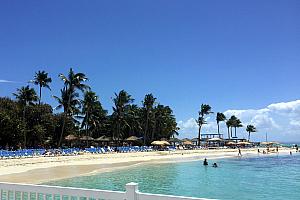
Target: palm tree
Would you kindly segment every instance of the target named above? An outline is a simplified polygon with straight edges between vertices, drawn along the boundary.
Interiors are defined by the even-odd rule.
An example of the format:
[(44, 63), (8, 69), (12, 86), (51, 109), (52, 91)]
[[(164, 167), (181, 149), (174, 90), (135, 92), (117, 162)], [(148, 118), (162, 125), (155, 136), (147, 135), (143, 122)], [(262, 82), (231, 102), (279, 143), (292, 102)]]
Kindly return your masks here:
[[(60, 90), (61, 92), (61, 97), (55, 96), (52, 97), (58, 102), (58, 106), (57, 106), (53, 109), (58, 110), (62, 108), (63, 108), (63, 112), (68, 114), (67, 115), (67, 116), (71, 116), (75, 114), (79, 114), (80, 111), (79, 106), (81, 102), (79, 99), (79, 93), (75, 92), (70, 95), (70, 97), (69, 99), (69, 94), (67, 93), (66, 88), (64, 88)], [(70, 99), (70, 101), (68, 100)]]
[(49, 88), (47, 89), (51, 90), (49, 84), (50, 82), (51, 84), (52, 80), (49, 76), (48, 78), (48, 73), (47, 73), (44, 71), (39, 71), (35, 73), (34, 79), (29, 82), (31, 82), (35, 84), (35, 85), (39, 85), (39, 106), (42, 98), (42, 87)]
[(230, 119), (226, 121), (226, 123), (228, 134), (228, 139), (230, 139), (232, 134), (232, 131), (230, 135), (230, 129), (232, 126), (232, 122)]
[(220, 134), (219, 128), (219, 124), (221, 121), (225, 121), (226, 119), (225, 115), (222, 113), (218, 112), (216, 118), (218, 129), (218, 134)]
[(104, 110), (103, 109), (98, 97), (95, 92), (91, 91), (86, 91), (84, 94), (84, 98), (81, 102), (82, 106), (82, 114), (85, 115), (81, 118), (83, 118), (82, 123), (82, 129), (85, 125), (86, 133), (86, 135), (90, 136), (89, 130), (90, 131), (91, 130), (92, 131), (99, 127), (100, 125), (104, 120), (106, 116), (107, 112)]
[[(144, 134), (144, 146), (146, 143), (146, 141), (148, 137), (148, 133), (149, 125), (150, 116), (154, 116), (152, 115), (153, 113), (153, 107), (155, 103), (156, 98), (151, 94), (146, 94), (143, 102), (143, 110), (145, 111), (146, 115), (145, 125)], [(154, 134), (151, 134), (151, 140), (153, 140)]]
[(34, 89), (29, 87), (30, 86), (25, 86), (27, 87), (22, 87), (19, 89), (17, 89), (17, 93), (13, 93), (13, 94), (21, 105), (25, 106), (29, 105), (33, 105), (38, 99), (38, 98)]
[(241, 123), (240, 119), (238, 119), (234, 114), (230, 119), (232, 124), (231, 128), (234, 127), (235, 131), (235, 137), (237, 137), (236, 131), (238, 129), (236, 128), (243, 127), (242, 122)]
[(122, 135), (122, 129), (124, 129), (126, 125), (128, 127), (129, 125), (126, 119), (129, 109), (130, 104), (135, 100), (131, 98), (131, 96), (125, 90), (121, 90), (118, 94), (116, 93), (115, 92), (115, 97), (113, 100), (114, 104), (112, 118), (114, 122), (115, 126), (113, 133), (113, 138), (116, 139), (114, 138), (120, 139), (120, 138)]
[(83, 83), (84, 82), (88, 80), (85, 74), (83, 73), (74, 73), (73, 69), (71, 67), (67, 76), (66, 76), (62, 74), (59, 74), (59, 78), (64, 82), (64, 86), (66, 93), (68, 97), (67, 107), (64, 113), (64, 118), (61, 133), (58, 145), (58, 148), (61, 144), (62, 140), (65, 126), (67, 114), (69, 111), (72, 94), (76, 92), (76, 90), (79, 90), (83, 92), (88, 89), (90, 87)]
[(198, 146), (200, 146), (201, 134), (201, 129), (203, 125), (207, 123), (204, 117), (209, 114), (214, 113), (211, 110), (211, 106), (207, 104), (202, 104), (199, 113), (198, 111), (199, 115), (198, 120), (196, 120), (197, 123), (199, 127), (198, 138)]
[(166, 138), (168, 139), (174, 135), (178, 134), (178, 132), (176, 132), (180, 129), (177, 126), (176, 120), (172, 110), (169, 106), (166, 106), (159, 104), (154, 108), (153, 115), (154, 115), (153, 119), (151, 123), (153, 123), (152, 130), (153, 140), (164, 138)]
[[(23, 109), (23, 122), (25, 122), (26, 108), (29, 105), (33, 105), (38, 99), (38, 98), (34, 89), (29, 87), (30, 86), (25, 86), (27, 87), (22, 87), (19, 89), (17, 89), (17, 93), (13, 93), (13, 94), (21, 105), (22, 105)], [(27, 144), (26, 137), (26, 131), (24, 131), (24, 149), (26, 146), (26, 142)]]
[(257, 132), (256, 127), (253, 125), (247, 125), (246, 130), (249, 134), (248, 135), (248, 141), (250, 141), (250, 136), (251, 132)]

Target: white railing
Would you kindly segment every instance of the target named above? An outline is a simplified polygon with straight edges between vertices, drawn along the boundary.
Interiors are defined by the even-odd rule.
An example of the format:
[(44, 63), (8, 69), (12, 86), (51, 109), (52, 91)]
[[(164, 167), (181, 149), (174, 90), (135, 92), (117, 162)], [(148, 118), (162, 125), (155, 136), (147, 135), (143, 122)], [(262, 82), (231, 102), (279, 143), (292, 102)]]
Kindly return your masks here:
[(21, 184), (7, 183), (0, 183), (0, 200), (67, 200), (72, 200), (74, 199), (79, 200), (83, 198), (86, 200), (92, 199), (99, 200), (99, 199), (104, 200), (206, 200), (208, 199), (200, 198), (186, 197), (166, 195), (152, 194), (142, 193), (138, 191), (138, 184), (134, 183), (130, 183), (126, 184), (126, 192), (113, 191), (90, 189), (77, 188), (67, 187), (51, 186), (41, 185)]

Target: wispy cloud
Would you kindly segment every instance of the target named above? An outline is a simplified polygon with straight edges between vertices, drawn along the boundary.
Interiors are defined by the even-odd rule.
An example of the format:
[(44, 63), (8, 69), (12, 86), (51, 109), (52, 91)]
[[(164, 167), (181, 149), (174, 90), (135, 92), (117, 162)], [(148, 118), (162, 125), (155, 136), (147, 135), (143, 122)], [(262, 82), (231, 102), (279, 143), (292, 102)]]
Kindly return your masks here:
[(0, 83), (22, 83), (18, 81), (12, 81), (8, 80), (0, 79)]

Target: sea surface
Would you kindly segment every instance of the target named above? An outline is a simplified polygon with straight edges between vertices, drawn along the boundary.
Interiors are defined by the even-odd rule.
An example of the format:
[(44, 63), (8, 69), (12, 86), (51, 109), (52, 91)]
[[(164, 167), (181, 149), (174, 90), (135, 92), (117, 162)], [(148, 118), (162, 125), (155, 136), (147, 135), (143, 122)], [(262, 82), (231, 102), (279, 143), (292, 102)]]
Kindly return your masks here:
[[(126, 183), (133, 182), (139, 183), (139, 190), (143, 192), (152, 193), (208, 198), (228, 200), (239, 200), (243, 199), (248, 200), (280, 200), (284, 199), (291, 200), (300, 200), (300, 153), (293, 153), (293, 155), (281, 155), (263, 156), (243, 158), (234, 158), (219, 160), (208, 160), (209, 166), (206, 167), (202, 165), (202, 161), (195, 161), (159, 164), (146, 164), (106, 173), (102, 173), (90, 176), (78, 177), (45, 183), (49, 185), (69, 186), (74, 187), (102, 189), (124, 191), (124, 187)], [(218, 169), (211, 166), (215, 161), (219, 165)]]

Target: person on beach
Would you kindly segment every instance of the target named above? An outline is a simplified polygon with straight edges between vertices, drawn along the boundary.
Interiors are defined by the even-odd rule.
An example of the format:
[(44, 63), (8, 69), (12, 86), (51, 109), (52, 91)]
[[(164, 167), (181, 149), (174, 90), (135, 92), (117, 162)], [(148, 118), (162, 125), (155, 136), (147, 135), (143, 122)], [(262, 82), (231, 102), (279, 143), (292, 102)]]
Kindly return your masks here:
[(278, 146), (276, 146), (276, 147), (276, 151), (278, 154), (279, 150)]
[(290, 151), (290, 155), (292, 155), (292, 151)]
[(203, 164), (205, 166), (209, 165), (208, 164), (207, 159), (205, 157)]
[(242, 149), (238, 148), (238, 156), (242, 156), (241, 150)]
[(217, 168), (218, 167), (217, 163), (213, 163), (212, 167)]
[(298, 145), (297, 144), (295, 145), (296, 151), (297, 153), (298, 151)]
[(260, 149), (258, 149), (258, 153), (260, 153)]

